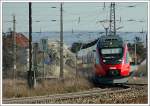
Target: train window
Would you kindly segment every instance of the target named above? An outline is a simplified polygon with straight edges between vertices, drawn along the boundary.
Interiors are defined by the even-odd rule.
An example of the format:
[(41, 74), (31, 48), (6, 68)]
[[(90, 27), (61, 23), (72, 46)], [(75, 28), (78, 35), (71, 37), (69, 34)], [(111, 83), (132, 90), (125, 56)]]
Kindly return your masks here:
[(105, 39), (105, 41), (117, 41), (117, 39)]
[(103, 55), (108, 54), (118, 54), (122, 53), (122, 48), (104, 48), (106, 49), (101, 49), (101, 52)]
[(123, 48), (103, 48), (102, 50), (101, 48), (101, 53), (103, 60), (104, 63), (107, 64), (120, 64), (122, 60), (121, 59), (123, 55)]

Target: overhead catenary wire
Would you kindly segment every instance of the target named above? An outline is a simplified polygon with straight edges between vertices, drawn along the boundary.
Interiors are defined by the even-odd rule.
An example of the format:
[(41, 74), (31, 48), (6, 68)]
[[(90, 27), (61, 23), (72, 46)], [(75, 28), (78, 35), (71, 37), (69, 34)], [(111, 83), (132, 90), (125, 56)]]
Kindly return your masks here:
[[(38, 3), (33, 3), (33, 7), (36, 8), (48, 8), (55, 7), (59, 7), (58, 3), (48, 3), (50, 4), (46, 3), (41, 4), (41, 5), (40, 7)], [(103, 9), (104, 5), (103, 6), (103, 2), (99, 3), (95, 3), (97, 4), (93, 3), (79, 3), (81, 4), (77, 3), (73, 3), (73, 5), (77, 6), (81, 6), (96, 7), (102, 7)], [(120, 3), (122, 4), (124, 5), (122, 6), (121, 4), (121, 7), (133, 8), (139, 6), (144, 6), (140, 3), (136, 3), (138, 2), (134, 3)], [(18, 8), (20, 8), (27, 7), (27, 3), (23, 3), (25, 4), (22, 3), (21, 7), (20, 5), (15, 5), (15, 6), (12, 4), (6, 4), (6, 2), (3, 6), (3, 8), (15, 8), (13, 7)], [(64, 8), (64, 9), (67, 8), (71, 8), (73, 7), (69, 5), (72, 3), (65, 3)], [(106, 6), (105, 7), (109, 7), (110, 6), (106, 4), (109, 4), (111, 2), (107, 3), (105, 3)], [(115, 3), (118, 5), (119, 3)], [(90, 5), (93, 4), (95, 5)], [(45, 6), (42, 6), (43, 5)]]
[[(85, 19), (88, 20), (88, 17), (90, 17), (92, 14), (95, 14), (96, 11), (97, 11), (97, 9), (92, 12), (90, 12), (90, 14), (87, 12), (85, 15), (81, 13), (71, 13), (67, 11), (66, 10), (64, 11), (64, 15), (67, 15), (67, 16), (81, 16), (81, 14), (82, 14), (82, 18), (85, 18), (83, 21), (85, 21)], [(51, 15), (33, 15), (33, 22), (34, 22), (34, 18), (36, 18), (38, 16), (39, 17), (40, 16), (40, 17), (47, 17)], [(100, 13), (102, 14), (106, 14), (107, 12), (105, 12), (105, 11), (108, 11), (106, 8), (105, 11), (101, 11)], [(25, 16), (25, 14), (24, 15), (17, 15), (17, 17), (24, 17)], [(59, 14), (56, 15), (56, 14), (52, 16), (59, 16)], [(50, 20), (44, 20), (43, 22), (45, 21), (45, 22)], [(139, 20), (139, 22), (142, 22), (143, 20)], [(4, 16), (9, 16), (9, 15), (4, 15)], [(25, 20), (21, 20), (25, 22)], [(126, 20), (122, 20), (122, 21), (126, 21)], [(72, 20), (69, 20), (72, 21)], [(88, 14), (87, 13), (88, 13)], [(107, 14), (108, 15), (108, 14)], [(98, 16), (97, 16), (98, 17)], [(4, 21), (5, 22), (5, 21)], [(42, 21), (41, 21), (42, 22)], [(69, 21), (68, 22), (69, 22)]]
[[(64, 5), (64, 16), (70, 16), (75, 17), (72, 21), (72, 19), (70, 20), (67, 19), (67, 20), (64, 19), (65, 23), (66, 21), (65, 25), (68, 25), (74, 21), (73, 23), (77, 22), (78, 19), (76, 17), (80, 17), (82, 19), (81, 24), (82, 25), (86, 25), (86, 22), (92, 23), (96, 23), (96, 20), (97, 22), (99, 18), (102, 18), (97, 15), (95, 15), (96, 11), (98, 11), (98, 13), (104, 14), (106, 13), (108, 13), (103, 11), (103, 2), (101, 5), (97, 4), (98, 5), (93, 5), (92, 4), (93, 3), (86, 4), (82, 4), (81, 6), (87, 7), (85, 6), (90, 6), (90, 8), (94, 8), (90, 11), (92, 12), (86, 11), (84, 10), (85, 15), (84, 13), (83, 15), (83, 12), (78, 12), (74, 10), (73, 12), (68, 11), (68, 9), (72, 7), (72, 6), (69, 5), (69, 3), (65, 3), (68, 5)], [(59, 22), (59, 19), (56, 19), (56, 22), (51, 22), (52, 19), (57, 18), (54, 16), (59, 16), (58, 12), (57, 14), (55, 14), (51, 15), (53, 16), (44, 14), (38, 15), (40, 14), (36, 14), (34, 15), (33, 13), (33, 24), (38, 24), (37, 20), (38, 21), (40, 21), (40, 23), (45, 23), (50, 22), (50, 24), (54, 24)], [(117, 4), (116, 10), (117, 9), (121, 10), (123, 8), (131, 8), (129, 9), (133, 8), (138, 7), (143, 5), (136, 3), (132, 3), (134, 4), (125, 4), (124, 6)], [(51, 5), (47, 5), (46, 3), (46, 6), (39, 6), (35, 4), (34, 5), (34, 10), (36, 10), (36, 8), (47, 8), (50, 10), (54, 11), (59, 12), (58, 9), (58, 8), (56, 10), (50, 9), (48, 8), (56, 7), (57, 7), (59, 6), (55, 4), (57, 6)], [(136, 21), (131, 21), (127, 20), (123, 19), (125, 20), (121, 20), (121, 22), (136, 22), (134, 23), (139, 22), (143, 23), (147, 20), (137, 20), (136, 18)], [(23, 18), (19, 18), (22, 24), (23, 23), (28, 23), (28, 20), (23, 20)], [(20, 15), (17, 15), (17, 17), (23, 17), (25, 16), (26, 18), (26, 14), (22, 15), (18, 14)], [(105, 9), (107, 11), (108, 11), (108, 7), (106, 2)], [(3, 6), (3, 8), (8, 8), (6, 7), (10, 8), (12, 6), (8, 7), (8, 4), (7, 6)], [(46, 18), (45, 20), (41, 20), (41, 18), (44, 18), (42, 17)], [(6, 20), (7, 21), (3, 21), (3, 22), (8, 23), (10, 22)], [(47, 17), (48, 17), (51, 16), (50, 19), (47, 19)], [(17, 6), (13, 8), (19, 8), (19, 6), (17, 7)], [(96, 17), (92, 18), (94, 17), (90, 17), (94, 15)], [(39, 17), (39, 19), (35, 19), (38, 17)], [(21, 23), (17, 23), (15, 24), (19, 24)], [(24, 6), (25, 7), (20, 7), (22, 8), (26, 7)], [(6, 16), (5, 13), (4, 16)], [(88, 4), (90, 4), (92, 5), (90, 5)], [(107, 15), (109, 14), (105, 14)]]
[[(81, 15), (81, 13), (73, 13), (73, 12), (71, 13), (72, 16), (74, 14), (74, 15)], [(97, 12), (97, 8), (94, 7), (97, 7), (97, 6), (93, 6), (93, 8), (95, 8)], [(120, 8), (122, 8), (123, 6), (121, 6), (120, 7), (118, 6), (116, 8), (118, 7), (120, 11)], [(102, 11), (100, 12), (105, 13), (105, 12), (103, 12), (103, 10), (101, 9)], [(44, 8), (48, 8), (48, 7), (44, 6)], [(51, 11), (54, 11), (53, 9), (50, 9)], [(35, 16), (42, 16), (38, 14), (38, 15)], [(67, 9), (64, 12), (64, 15)], [(16, 8), (16, 7), (12, 7), (12, 8)], [(90, 13), (96, 12), (94, 11)], [(6, 7), (6, 8), (9, 8), (9, 7)], [(59, 13), (57, 14), (59, 16)], [(50, 16), (50, 15), (47, 15), (47, 16)], [(100, 7), (99, 5), (98, 7)], [(103, 7), (102, 5), (101, 7)], [(126, 5), (125, 7), (127, 7)], [(34, 8), (36, 8), (35, 6)], [(51, 6), (50, 8), (52, 8)], [(72, 8), (71, 6), (70, 8)], [(38, 12), (40, 11), (38, 10)], [(89, 12), (88, 10), (87, 12)], [(85, 15), (87, 15), (87, 13)], [(85, 13), (85, 11), (84, 12)], [(82, 14), (82, 15), (84, 15)], [(88, 5), (89, 6), (89, 5)], [(109, 7), (109, 6), (108, 6)], [(36, 9), (35, 10), (36, 10)], [(80, 11), (81, 11), (81, 10)], [(99, 11), (99, 10), (98, 10)], [(56, 11), (57, 12), (57, 11)], [(26, 15), (26, 14), (25, 14)], [(43, 16), (43, 15), (42, 15)]]
[[(127, 6), (117, 6), (116, 9), (119, 9), (120, 10), (121, 8), (125, 7), (125, 8), (131, 8), (131, 7), (128, 7), (128, 6), (132, 6), (132, 5), (127, 5)], [(50, 8), (51, 11), (54, 11), (53, 9), (51, 9), (53, 6), (49, 6), (49, 7), (44, 6), (43, 7), (41, 6), (41, 8), (46, 8), (47, 9), (47, 8)], [(7, 7), (3, 7), (5, 9), (5, 8), (19, 8), (15, 6), (15, 7), (10, 7), (10, 6), (9, 7), (7, 6)], [(90, 6), (94, 8), (97, 9), (97, 7), (103, 7), (103, 6)], [(66, 6), (67, 9), (64, 11), (64, 14), (66, 10), (69, 8), (72, 8), (72, 6), (69, 7), (67, 8)], [(80, 13), (75, 13), (76, 15), (79, 15), (79, 14), (81, 15)], [(38, 5), (37, 7), (34, 7), (36, 9), (36, 8), (40, 8)], [(135, 5), (137, 8), (138, 4)], [(88, 8), (90, 5), (88, 5)], [(20, 8), (23, 8), (23, 7), (20, 7)], [(108, 8), (109, 6), (107, 6)], [(133, 6), (132, 8), (134, 8)], [(100, 8), (102, 10), (102, 8)], [(55, 10), (57, 12), (57, 11)], [(59, 13), (58, 14), (59, 15)], [(99, 8), (98, 8), (99, 9)], [(39, 10), (38, 10), (39, 11)], [(88, 11), (87, 12), (88, 12)], [(24, 13), (24, 12), (23, 12)], [(93, 12), (92, 12), (93, 13)], [(83, 14), (82, 14), (83, 15)], [(37, 16), (38, 16), (38, 15)]]

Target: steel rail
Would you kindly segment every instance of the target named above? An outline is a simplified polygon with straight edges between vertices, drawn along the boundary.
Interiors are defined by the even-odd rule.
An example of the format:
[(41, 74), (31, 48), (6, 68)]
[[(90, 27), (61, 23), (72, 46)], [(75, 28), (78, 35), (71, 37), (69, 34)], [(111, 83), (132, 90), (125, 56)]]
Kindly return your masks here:
[(71, 93), (59, 94), (51, 95), (41, 96), (29, 97), (17, 98), (3, 99), (3, 104), (25, 104), (40, 103), (47, 103), (52, 100), (61, 100), (75, 98), (85, 97), (92, 96), (109, 94), (114, 93), (119, 93), (129, 91), (133, 89), (130, 88), (126, 88), (128, 89), (106, 89), (94, 90), (79, 92)]

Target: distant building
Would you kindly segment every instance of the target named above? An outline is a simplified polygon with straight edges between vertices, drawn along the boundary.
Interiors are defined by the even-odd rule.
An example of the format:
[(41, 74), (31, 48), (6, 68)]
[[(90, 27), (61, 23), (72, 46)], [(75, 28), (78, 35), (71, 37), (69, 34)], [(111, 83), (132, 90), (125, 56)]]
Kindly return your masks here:
[[(16, 52), (17, 59), (17, 63), (22, 64), (26, 64), (27, 62), (27, 52), (29, 45), (28, 41), (29, 42), (28, 38), (24, 35), (20, 33), (15, 33), (16, 39), (16, 48), (17, 54)], [(14, 61), (12, 60), (13, 54), (13, 40), (14, 36), (12, 32), (8, 33), (3, 33), (3, 54), (4, 54), (3, 56), (4, 60), (3, 58), (3, 63), (6, 63), (10, 60), (7, 60), (11, 58), (11, 61)]]
[[(24, 48), (28, 48), (29, 44), (28, 46), (29, 42), (28, 44), (29, 41), (28, 38), (24, 35), (20, 33), (15, 33), (16, 39), (16, 45), (19, 47)], [(13, 44), (13, 37), (14, 39), (13, 35), (14, 36), (12, 32), (8, 32), (10, 33), (3, 33), (3, 44), (7, 44), (4, 46), (12, 46)]]
[(24, 48), (28, 48), (29, 44), (29, 42), (28, 38), (24, 36), (24, 35), (20, 33), (16, 33), (16, 43), (19, 47)]

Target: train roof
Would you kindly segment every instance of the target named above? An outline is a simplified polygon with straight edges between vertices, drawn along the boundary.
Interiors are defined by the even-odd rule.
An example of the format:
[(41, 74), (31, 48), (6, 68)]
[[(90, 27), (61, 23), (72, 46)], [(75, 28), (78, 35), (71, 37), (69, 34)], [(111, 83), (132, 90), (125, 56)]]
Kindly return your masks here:
[(115, 35), (107, 35), (109, 36), (104, 35), (103, 37), (102, 35), (97, 43), (97, 46), (101, 48), (108, 47), (122, 47), (124, 44), (123, 40), (122, 39), (122, 38), (117, 35), (113, 36)]

